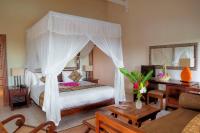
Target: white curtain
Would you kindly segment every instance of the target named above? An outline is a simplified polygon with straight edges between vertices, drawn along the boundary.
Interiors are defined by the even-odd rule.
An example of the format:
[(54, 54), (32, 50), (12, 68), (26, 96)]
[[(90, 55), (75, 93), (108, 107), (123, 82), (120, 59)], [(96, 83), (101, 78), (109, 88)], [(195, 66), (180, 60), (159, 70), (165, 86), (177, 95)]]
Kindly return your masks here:
[(58, 85), (57, 76), (64, 68), (67, 63), (72, 59), (87, 45), (90, 40), (95, 43), (97, 47), (98, 47), (110, 57), (113, 61), (116, 67), (115, 80), (115, 103), (117, 104), (121, 101), (125, 101), (124, 83), (124, 79), (123, 75), (119, 71), (118, 67), (123, 67), (123, 60), (121, 42), (121, 30), (120, 25), (106, 22), (79, 17), (52, 12), (51, 12), (43, 18), (37, 23), (27, 31), (27, 66), (29, 69), (40, 68), (42, 69), (42, 73), (46, 76), (45, 88), (43, 109), (46, 113), (47, 120), (54, 121), (57, 126), (61, 118), (60, 113), (61, 109), (59, 103), (59, 92)]

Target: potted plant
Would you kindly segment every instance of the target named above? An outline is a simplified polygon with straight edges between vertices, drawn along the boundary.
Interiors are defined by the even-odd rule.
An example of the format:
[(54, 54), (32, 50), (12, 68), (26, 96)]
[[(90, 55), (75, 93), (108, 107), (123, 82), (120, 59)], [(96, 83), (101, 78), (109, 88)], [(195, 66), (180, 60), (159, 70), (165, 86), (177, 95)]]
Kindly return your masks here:
[(142, 108), (142, 104), (141, 99), (143, 93), (146, 93), (147, 90), (146, 87), (148, 84), (148, 80), (152, 77), (153, 71), (154, 70), (149, 71), (146, 75), (144, 75), (140, 72), (138, 71), (134, 71), (130, 72), (125, 68), (120, 68), (120, 72), (126, 77), (127, 77), (132, 84), (133, 84), (133, 88), (131, 88), (132, 92), (137, 95), (136, 106), (137, 109), (141, 109)]

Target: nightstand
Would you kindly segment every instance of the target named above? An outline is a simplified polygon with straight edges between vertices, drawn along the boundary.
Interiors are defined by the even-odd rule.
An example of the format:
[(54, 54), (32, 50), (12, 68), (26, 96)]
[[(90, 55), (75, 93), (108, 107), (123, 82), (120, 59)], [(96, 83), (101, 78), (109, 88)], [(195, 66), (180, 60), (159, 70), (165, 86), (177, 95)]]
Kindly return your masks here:
[(85, 81), (86, 81), (98, 84), (99, 79), (85, 79)]
[(11, 110), (14, 110), (15, 107), (19, 107), (26, 106), (28, 107), (29, 103), (29, 99), (28, 88), (25, 87), (23, 88), (12, 86), (10, 86), (8, 92), (9, 90), (9, 104), (11, 108)]

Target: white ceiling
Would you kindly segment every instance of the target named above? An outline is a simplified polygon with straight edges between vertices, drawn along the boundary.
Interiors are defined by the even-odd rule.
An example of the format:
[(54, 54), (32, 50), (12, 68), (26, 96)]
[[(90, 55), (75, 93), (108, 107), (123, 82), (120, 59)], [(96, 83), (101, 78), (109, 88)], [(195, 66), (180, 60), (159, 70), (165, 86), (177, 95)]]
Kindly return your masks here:
[(120, 5), (127, 6), (127, 0), (107, 0), (107, 1), (115, 3)]
[(126, 11), (128, 11), (128, 0), (105, 0), (109, 2), (110, 2), (121, 5), (125, 7)]

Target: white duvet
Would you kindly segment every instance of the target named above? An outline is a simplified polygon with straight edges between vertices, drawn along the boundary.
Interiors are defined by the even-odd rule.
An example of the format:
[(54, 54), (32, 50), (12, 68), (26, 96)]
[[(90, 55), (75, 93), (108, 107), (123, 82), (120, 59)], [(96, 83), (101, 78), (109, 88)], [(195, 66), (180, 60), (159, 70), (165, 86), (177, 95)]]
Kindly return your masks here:
[[(67, 92), (64, 92), (60, 93), (59, 102), (60, 106), (61, 104), (61, 109), (70, 108), (71, 108), (87, 104), (90, 104), (106, 100), (112, 98), (114, 98), (114, 88), (109, 86), (100, 86), (102, 87), (97, 87), (86, 89), (79, 90)], [(39, 97), (42, 91), (44, 91), (44, 85), (39, 85), (41, 86), (36, 85), (31, 87), (31, 91), (30, 95), (32, 99), (33, 99), (35, 103), (39, 105)], [(84, 81), (79, 82), (82, 84), (91, 84), (90, 82)]]

